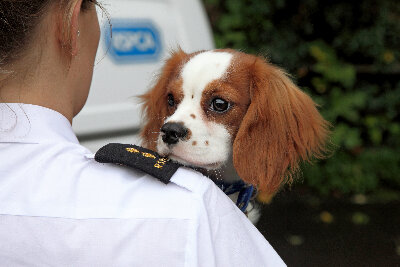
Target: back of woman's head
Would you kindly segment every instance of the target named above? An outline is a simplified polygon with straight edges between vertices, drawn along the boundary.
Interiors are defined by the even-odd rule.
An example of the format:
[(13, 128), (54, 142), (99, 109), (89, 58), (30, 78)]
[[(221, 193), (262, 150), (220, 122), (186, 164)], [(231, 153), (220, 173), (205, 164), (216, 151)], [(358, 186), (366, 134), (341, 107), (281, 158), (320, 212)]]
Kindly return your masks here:
[(52, 0), (0, 0), (0, 59), (0, 67), (3, 67), (15, 61), (20, 55), (22, 51), (31, 40), (35, 28), (46, 9), (51, 1)]
[[(0, 79), (1, 81), (1, 76), (6, 74), (11, 70), (10, 65), (17, 61), (24, 56), (24, 53), (28, 53), (30, 46), (35, 44), (35, 37), (37, 40), (37, 29), (44, 16), (48, 14), (48, 12), (54, 8), (58, 8), (58, 10), (63, 17), (64, 24), (61, 30), (65, 30), (64, 34), (65, 38), (65, 46), (68, 47), (68, 41), (70, 37), (67, 26), (69, 21), (70, 10), (73, 3), (79, 0), (0, 0)], [(82, 10), (87, 9), (93, 3), (98, 3), (94, 0), (82, 0)]]

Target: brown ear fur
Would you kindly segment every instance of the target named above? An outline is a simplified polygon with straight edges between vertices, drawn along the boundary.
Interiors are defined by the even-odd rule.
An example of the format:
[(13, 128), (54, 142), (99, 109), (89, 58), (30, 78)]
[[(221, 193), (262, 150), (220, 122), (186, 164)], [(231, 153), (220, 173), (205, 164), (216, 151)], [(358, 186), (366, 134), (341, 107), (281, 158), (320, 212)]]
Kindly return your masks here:
[(142, 110), (144, 117), (146, 123), (141, 131), (142, 145), (147, 148), (154, 150), (156, 150), (157, 140), (161, 127), (167, 115), (168, 110), (167, 101), (167, 92), (166, 87), (171, 79), (173, 77), (179, 74), (180, 66), (188, 55), (180, 49), (172, 53), (170, 58), (166, 62), (154, 87), (145, 94), (138, 97), (142, 100), (143, 105)]
[(234, 141), (233, 148), (233, 160), (235, 168), (240, 177), (247, 182), (257, 185), (260, 190), (272, 193), (276, 191), (284, 181), (291, 181), (298, 168), (299, 160), (309, 161), (313, 155), (318, 158), (323, 157), (325, 150), (324, 146), (329, 130), (329, 123), (323, 119), (317, 110), (316, 105), (309, 96), (296, 87), (283, 71), (267, 63), (263, 59), (257, 58), (254, 64), (251, 92), (251, 102)]

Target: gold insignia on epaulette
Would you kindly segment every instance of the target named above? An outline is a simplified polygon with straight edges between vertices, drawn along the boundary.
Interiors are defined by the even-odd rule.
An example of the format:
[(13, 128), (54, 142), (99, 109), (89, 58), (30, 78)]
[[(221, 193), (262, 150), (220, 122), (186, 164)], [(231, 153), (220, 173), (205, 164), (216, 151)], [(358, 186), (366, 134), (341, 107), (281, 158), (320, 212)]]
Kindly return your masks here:
[(160, 158), (154, 166), (154, 167), (159, 169), (163, 168), (163, 167), (166, 163), (167, 162), (170, 160), (166, 158)]
[(142, 152), (142, 154), (144, 157), (156, 159), (156, 156), (152, 155), (154, 154)]
[(95, 158), (96, 161), (102, 163), (112, 163), (140, 170), (155, 177), (165, 184), (168, 184), (172, 176), (181, 165), (172, 161), (166, 157), (163, 157), (154, 151), (131, 144), (124, 144), (112, 143), (104, 146), (96, 153)]
[(134, 148), (130, 147), (129, 147), (125, 149), (127, 150), (126, 151), (130, 152), (131, 153), (140, 153), (140, 151)]

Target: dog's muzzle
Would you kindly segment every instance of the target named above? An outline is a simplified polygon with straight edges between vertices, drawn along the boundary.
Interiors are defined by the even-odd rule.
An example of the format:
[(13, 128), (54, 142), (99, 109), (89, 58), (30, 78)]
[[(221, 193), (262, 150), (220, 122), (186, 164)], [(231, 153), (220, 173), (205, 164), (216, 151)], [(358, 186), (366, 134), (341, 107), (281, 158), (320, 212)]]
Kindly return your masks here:
[(181, 124), (182, 123), (169, 122), (164, 124), (161, 128), (161, 132), (163, 133), (162, 138), (163, 142), (164, 142), (169, 145), (175, 144), (180, 140), (181, 140), (185, 139), (188, 135), (188, 129)]

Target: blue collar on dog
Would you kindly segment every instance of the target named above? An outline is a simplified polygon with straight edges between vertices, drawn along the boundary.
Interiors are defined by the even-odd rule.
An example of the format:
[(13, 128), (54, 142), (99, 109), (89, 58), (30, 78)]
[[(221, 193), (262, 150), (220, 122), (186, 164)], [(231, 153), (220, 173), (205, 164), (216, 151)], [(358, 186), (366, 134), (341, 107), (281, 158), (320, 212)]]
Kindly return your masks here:
[(227, 183), (223, 181), (219, 180), (213, 182), (227, 195), (230, 195), (239, 192), (238, 198), (236, 204), (239, 209), (243, 212), (245, 212), (248, 205), (253, 196), (256, 194), (256, 190), (254, 186), (252, 185), (247, 184), (241, 180), (234, 183)]

